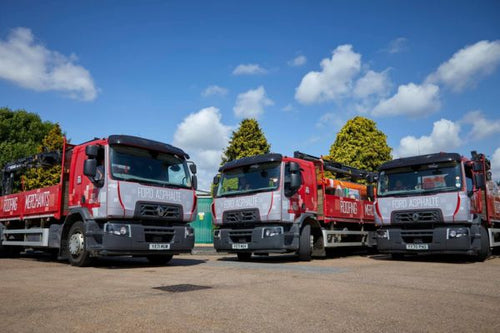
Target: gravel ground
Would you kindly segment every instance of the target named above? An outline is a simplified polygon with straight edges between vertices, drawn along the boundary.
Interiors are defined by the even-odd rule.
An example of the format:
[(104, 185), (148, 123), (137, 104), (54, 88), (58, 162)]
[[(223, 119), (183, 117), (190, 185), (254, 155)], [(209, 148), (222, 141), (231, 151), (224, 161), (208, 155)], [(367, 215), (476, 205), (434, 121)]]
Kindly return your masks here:
[(291, 256), (254, 257), (250, 262), (238, 262), (232, 255), (218, 254), (202, 249), (194, 255), (178, 255), (166, 266), (151, 266), (143, 258), (125, 258), (101, 259), (93, 267), (79, 268), (39, 255), (25, 255), (17, 259), (0, 259), (0, 319), (2, 332), (41, 332), (68, 331), (85, 332), (106, 331), (135, 332), (150, 331), (173, 332), (330, 332), (334, 331), (349, 332), (500, 332), (500, 257), (496, 256), (482, 263), (472, 263), (460, 257), (412, 257), (402, 261), (392, 260), (386, 255), (355, 255), (308, 262), (298, 262)]

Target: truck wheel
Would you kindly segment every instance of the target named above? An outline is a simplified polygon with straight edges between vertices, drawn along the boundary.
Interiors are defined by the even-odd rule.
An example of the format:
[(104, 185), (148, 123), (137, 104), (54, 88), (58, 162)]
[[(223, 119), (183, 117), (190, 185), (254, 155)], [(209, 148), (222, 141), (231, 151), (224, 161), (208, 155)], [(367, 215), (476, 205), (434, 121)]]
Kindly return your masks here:
[(239, 252), (241, 253), (237, 253), (238, 260), (241, 261), (246, 261), (250, 260), (252, 253), (244, 252)]
[(70, 265), (81, 267), (89, 265), (92, 259), (89, 253), (85, 247), (84, 226), (83, 222), (79, 221), (71, 226), (68, 236), (67, 243), (67, 249)]
[(479, 251), (476, 257), (477, 261), (483, 262), (484, 261), (491, 255), (491, 250), (489, 240), (489, 235), (487, 229), (483, 226), (480, 227), (481, 241), (481, 246)]
[(167, 254), (169, 255), (151, 255), (146, 257), (149, 262), (150, 263), (154, 265), (164, 265), (168, 263), (172, 258), (174, 256), (171, 254)]
[(311, 227), (309, 224), (305, 224), (307, 225), (304, 225), (300, 233), (299, 244), (298, 256), (300, 261), (310, 261), (311, 259), (311, 238), (310, 240), (311, 232)]

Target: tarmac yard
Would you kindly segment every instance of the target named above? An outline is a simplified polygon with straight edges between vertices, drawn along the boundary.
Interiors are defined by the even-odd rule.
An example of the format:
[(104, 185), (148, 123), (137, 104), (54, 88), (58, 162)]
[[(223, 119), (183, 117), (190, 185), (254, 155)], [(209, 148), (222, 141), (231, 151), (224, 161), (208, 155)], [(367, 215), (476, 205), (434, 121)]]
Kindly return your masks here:
[(255, 257), (249, 262), (238, 262), (233, 255), (198, 254), (177, 256), (166, 266), (151, 266), (142, 258), (101, 259), (93, 267), (79, 268), (38, 255), (25, 255), (17, 259), (0, 259), (0, 332), (90, 332), (103, 331), (138, 332), (150, 331), (167, 332), (476, 332), (500, 332), (500, 257), (496, 256), (482, 263), (471, 262), (455, 257), (411, 257), (403, 261), (393, 260), (387, 255), (357, 255), (300, 263), (290, 256)]

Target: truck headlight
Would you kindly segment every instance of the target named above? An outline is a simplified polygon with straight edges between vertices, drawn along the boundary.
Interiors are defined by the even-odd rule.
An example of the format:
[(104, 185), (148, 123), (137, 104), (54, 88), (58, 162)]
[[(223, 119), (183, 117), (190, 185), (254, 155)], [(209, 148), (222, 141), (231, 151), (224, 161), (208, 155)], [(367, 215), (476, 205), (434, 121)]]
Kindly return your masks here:
[(214, 239), (220, 239), (221, 237), (221, 231), (217, 229), (215, 230), (214, 231)]
[(448, 228), (447, 231), (447, 239), (457, 238), (464, 237), (468, 236), (469, 233), (467, 228), (460, 227), (458, 228)]
[(388, 240), (390, 239), (389, 234), (389, 230), (387, 229), (381, 229), (377, 230), (377, 237), (383, 239), (388, 239)]
[(271, 237), (282, 234), (284, 233), (283, 228), (284, 227), (264, 227), (262, 231), (262, 238)]
[(131, 228), (129, 224), (126, 224), (112, 223), (109, 222), (104, 224), (104, 232), (107, 233), (115, 235), (122, 236), (131, 237)]
[(194, 236), (194, 229), (190, 227), (186, 227), (185, 230), (185, 238), (192, 237)]

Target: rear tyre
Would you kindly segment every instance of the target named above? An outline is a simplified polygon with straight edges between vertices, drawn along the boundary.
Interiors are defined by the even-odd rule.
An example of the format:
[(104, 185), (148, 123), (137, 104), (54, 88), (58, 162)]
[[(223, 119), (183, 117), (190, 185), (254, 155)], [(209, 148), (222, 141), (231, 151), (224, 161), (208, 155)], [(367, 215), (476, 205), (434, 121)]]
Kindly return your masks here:
[(84, 231), (84, 226), (83, 222), (79, 221), (74, 223), (71, 227), (68, 235), (67, 244), (67, 250), (69, 261), (71, 265), (81, 267), (89, 265), (92, 261), (90, 254), (86, 249)]
[(311, 227), (308, 223), (302, 227), (302, 229), (300, 233), (299, 244), (298, 257), (300, 261), (310, 261), (311, 259)]
[(491, 254), (491, 251), (488, 232), (484, 226), (481, 226), (480, 228), (481, 242), (480, 249), (477, 256), (476, 255), (476, 260), (481, 262), (486, 260)]
[(241, 253), (237, 253), (238, 260), (241, 261), (247, 261), (251, 259), (251, 257), (252, 253), (243, 252)]
[(174, 256), (170, 254), (168, 255), (151, 255), (146, 257), (149, 262), (150, 263), (154, 265), (163, 265), (167, 264), (172, 258)]

